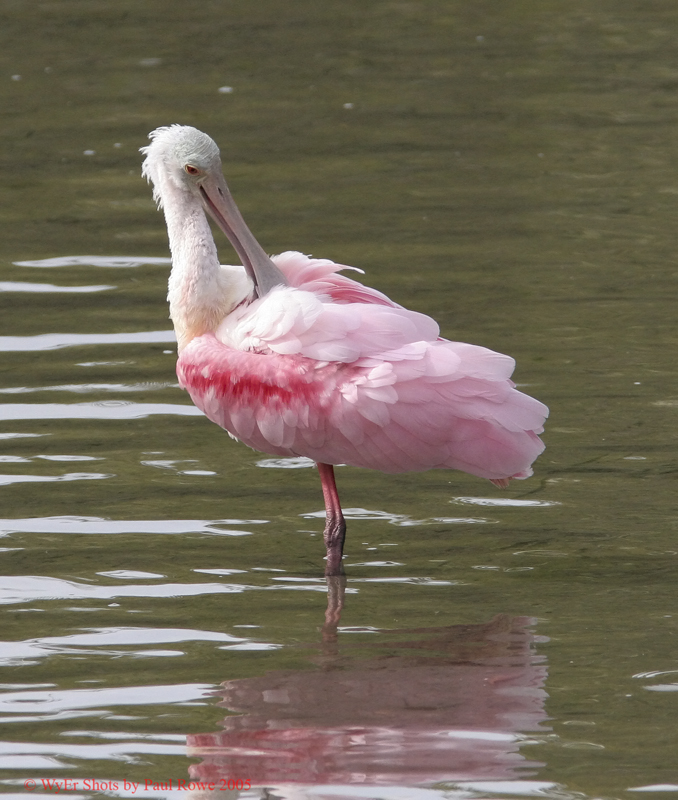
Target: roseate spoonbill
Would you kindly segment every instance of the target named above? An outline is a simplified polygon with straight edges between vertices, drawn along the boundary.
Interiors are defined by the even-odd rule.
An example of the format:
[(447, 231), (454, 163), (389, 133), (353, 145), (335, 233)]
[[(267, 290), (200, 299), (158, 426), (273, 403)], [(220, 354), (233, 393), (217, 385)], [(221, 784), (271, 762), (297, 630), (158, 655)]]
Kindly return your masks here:
[[(177, 374), (181, 385), (207, 417), (253, 449), (280, 456), (305, 456), (317, 463), (326, 507), (324, 538), (327, 550), (326, 575), (340, 574), (346, 526), (335, 483), (333, 465), (345, 464), (393, 473), (441, 468), (459, 469), (506, 487), (510, 479), (531, 476), (531, 464), (544, 448), (539, 436), (548, 410), (542, 403), (516, 390), (510, 380), (514, 359), (482, 347), (440, 339), (438, 324), (428, 316), (405, 309), (381, 293), (338, 273), (344, 266), (291, 251), (269, 258), (244, 222), (222, 174), (219, 148), (209, 136), (191, 127), (174, 125), (151, 132), (142, 173), (153, 185), (155, 198), (165, 215), (172, 258), (168, 302), (178, 342)], [(212, 218), (230, 240), (242, 265), (221, 266), (206, 214)]]

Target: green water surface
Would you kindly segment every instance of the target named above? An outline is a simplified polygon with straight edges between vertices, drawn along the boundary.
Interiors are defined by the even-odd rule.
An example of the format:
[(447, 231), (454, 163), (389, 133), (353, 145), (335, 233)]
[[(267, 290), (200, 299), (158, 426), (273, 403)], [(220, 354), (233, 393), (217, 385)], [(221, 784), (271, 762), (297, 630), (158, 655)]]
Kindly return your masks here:
[[(141, 177), (139, 148), (152, 128), (176, 122), (198, 126), (218, 140), (230, 186), (249, 225), (267, 251), (297, 250), (363, 268), (366, 282), (439, 321), (443, 335), (510, 353), (517, 361), (516, 382), (552, 408), (535, 477), (502, 491), (459, 472), (391, 476), (338, 468), (339, 492), (352, 514), (346, 548), (348, 587), (334, 658), (374, 661), (373, 643), (401, 642), (405, 631), (483, 625), (499, 615), (533, 618), (534, 655), (548, 671), (542, 727), (519, 750), (525, 760), (538, 764), (493, 787), (420, 782), (442, 796), (638, 797), (639, 787), (678, 792), (676, 717), (678, 710), (676, 475), (678, 376), (676, 371), (678, 6), (668, 0), (506, 2), (265, 0), (2, 0), (0, 10), (0, 483), (2, 545), (1, 688), (0, 787), (23, 794), (25, 780), (47, 776), (140, 781), (184, 778), (200, 758), (186, 756), (185, 736), (218, 731), (226, 712), (211, 691), (224, 681), (254, 680), (284, 669), (294, 674), (324, 669), (321, 629), (325, 608), (320, 487), (314, 470), (260, 467), (266, 457), (237, 444), (196, 413), (176, 383), (172, 342), (165, 300), (168, 264), (143, 260), (168, 257), (164, 224)], [(152, 333), (143, 341), (38, 340), (30, 336)], [(137, 415), (130, 402), (166, 410)], [(58, 262), (84, 253), (104, 261)], [(223, 237), (218, 243), (225, 263), (234, 259)]]

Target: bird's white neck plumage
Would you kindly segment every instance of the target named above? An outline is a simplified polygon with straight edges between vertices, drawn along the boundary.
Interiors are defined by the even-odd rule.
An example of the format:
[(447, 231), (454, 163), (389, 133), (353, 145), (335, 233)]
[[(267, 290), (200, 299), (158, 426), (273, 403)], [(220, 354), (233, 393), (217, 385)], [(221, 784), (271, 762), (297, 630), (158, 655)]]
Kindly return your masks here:
[(172, 259), (172, 268), (169, 280), (168, 297), (171, 318), (174, 325), (180, 351), (195, 337), (215, 330), (219, 324), (252, 290), (252, 284), (242, 267), (221, 267), (211, 230), (198, 197), (193, 194), (179, 189), (168, 180), (163, 180), (156, 188), (165, 213)]

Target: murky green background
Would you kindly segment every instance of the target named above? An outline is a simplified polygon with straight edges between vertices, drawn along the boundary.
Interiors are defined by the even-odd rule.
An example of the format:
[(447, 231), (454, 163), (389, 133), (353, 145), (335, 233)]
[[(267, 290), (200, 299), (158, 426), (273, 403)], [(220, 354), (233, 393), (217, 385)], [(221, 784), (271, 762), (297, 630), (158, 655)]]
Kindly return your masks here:
[(547, 668), (546, 723), (520, 750), (525, 759), (543, 764), (494, 786), (435, 784), (454, 798), (507, 794), (635, 798), (640, 787), (677, 791), (676, 505), (678, 382), (676, 375), (678, 7), (671, 1), (395, 2), (112, 0), (1, 0), (0, 5), (0, 338), (0, 485), (3, 575), (0, 780), (3, 791), (23, 793), (25, 778), (176, 779), (188, 776), (185, 736), (218, 731), (225, 712), (208, 692), (224, 681), (261, 678), (276, 670), (317, 671), (327, 654), (320, 645), (325, 602), (321, 533), (322, 502), (313, 470), (259, 467), (263, 459), (194, 414), (176, 379), (165, 299), (168, 266), (143, 259), (167, 257), (165, 227), (140, 176), (140, 147), (150, 129), (174, 122), (198, 126), (219, 141), (231, 189), (253, 231), (269, 252), (296, 249), (364, 268), (366, 282), (440, 321), (443, 335), (491, 347), (517, 357), (517, 381), (553, 409), (534, 479), (503, 492), (463, 473), (385, 476), (347, 468), (337, 470), (345, 506), (372, 511), (349, 521), (346, 606), (335, 657), (371, 660), (374, 642), (390, 643), (389, 631), (479, 625), (500, 614), (535, 618), (536, 652)]

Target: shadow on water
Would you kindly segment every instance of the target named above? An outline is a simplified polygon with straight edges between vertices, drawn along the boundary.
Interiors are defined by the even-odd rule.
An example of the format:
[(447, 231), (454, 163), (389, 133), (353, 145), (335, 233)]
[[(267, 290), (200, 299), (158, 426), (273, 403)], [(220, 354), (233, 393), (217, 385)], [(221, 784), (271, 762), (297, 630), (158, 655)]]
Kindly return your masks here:
[(216, 782), (247, 775), (253, 786), (275, 786), (274, 795), (302, 797), (315, 785), (352, 786), (408, 786), (445, 782), (514, 780), (530, 776), (542, 763), (531, 761), (519, 752), (529, 732), (544, 731), (547, 669), (543, 658), (535, 653), (531, 619), (500, 614), (487, 623), (368, 631), (387, 635), (388, 639), (351, 645), (338, 642), (339, 623), (344, 600), (345, 578), (328, 577), (328, 604), (319, 651), (309, 659), (318, 667), (315, 671), (277, 670), (258, 677), (223, 681), (218, 705), (228, 711), (219, 733), (188, 735), (189, 754), (203, 760), (189, 769), (191, 778)]

